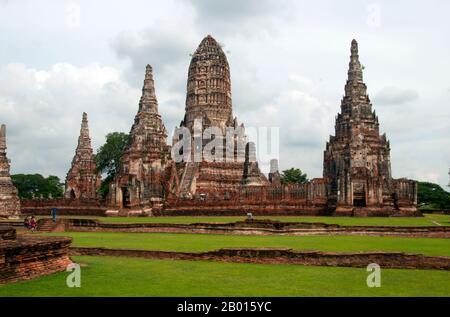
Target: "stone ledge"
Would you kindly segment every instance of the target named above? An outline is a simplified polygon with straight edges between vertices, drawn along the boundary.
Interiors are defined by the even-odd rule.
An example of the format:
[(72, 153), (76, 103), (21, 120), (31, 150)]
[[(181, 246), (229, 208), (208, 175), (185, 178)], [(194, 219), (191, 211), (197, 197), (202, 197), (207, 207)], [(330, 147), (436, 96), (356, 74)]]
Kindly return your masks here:
[(134, 250), (80, 247), (70, 247), (70, 254), (76, 256), (117, 256), (156, 259), (193, 260), (207, 260), (227, 262), (257, 263), (266, 264), (291, 264), (317, 266), (365, 267), (371, 263), (377, 263), (383, 268), (418, 269), (427, 269), (450, 270), (450, 257), (438, 256), (426, 256), (418, 254), (410, 254), (394, 252), (368, 252), (346, 253), (338, 253), (315, 251), (297, 251), (290, 249), (254, 248), (229, 248), (206, 252), (197, 253), (193, 252), (160, 251), (144, 250)]
[(13, 228), (9, 226), (0, 226), (0, 240), (12, 240), (16, 239), (16, 230)]
[(385, 226), (342, 226), (334, 224), (291, 222), (283, 222), (268, 220), (261, 220), (241, 221), (230, 223), (204, 223), (182, 224), (158, 223), (104, 223), (90, 219), (70, 219), (66, 224), (66, 231), (73, 231), (112, 232), (140, 232), (181, 233), (214, 234), (245, 235), (361, 235), (384, 236), (423, 237), (446, 238), (450, 238), (450, 227), (443, 226), (415, 227)]
[(15, 282), (35, 278), (44, 275), (51, 274), (57, 272), (64, 271), (71, 261), (68, 255), (68, 250), (72, 240), (71, 238), (63, 237), (48, 237), (26, 236), (19, 235), (16, 240), (0, 240), (0, 284)]

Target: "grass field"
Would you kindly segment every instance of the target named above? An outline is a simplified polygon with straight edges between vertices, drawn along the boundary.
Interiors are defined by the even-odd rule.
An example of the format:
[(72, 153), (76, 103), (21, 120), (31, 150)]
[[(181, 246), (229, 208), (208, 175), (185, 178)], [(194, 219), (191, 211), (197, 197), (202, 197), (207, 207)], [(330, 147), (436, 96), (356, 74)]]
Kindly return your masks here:
[(203, 261), (184, 261), (139, 259), (106, 257), (74, 257), (74, 260), (81, 264), (81, 288), (68, 288), (65, 283), (68, 273), (64, 272), (42, 277), (35, 280), (0, 286), (0, 296), (174, 296), (450, 296), (450, 271), (385, 269), (381, 271), (381, 288), (369, 288), (366, 284), (366, 279), (369, 273), (364, 269), (352, 268), (299, 266), (293, 265), (271, 265), (226, 263)]
[[(68, 273), (64, 272), (42, 277), (35, 280), (0, 286), (0, 296), (450, 296), (450, 271), (382, 269), (382, 288), (367, 288), (366, 281), (368, 272), (364, 269), (337, 267), (316, 267), (312, 266), (230, 263), (199, 261), (156, 260), (119, 257), (86, 257), (72, 257), (82, 265), (82, 287), (78, 289), (68, 288), (65, 283)], [(450, 256), (449, 239), (360, 236), (257, 236), (158, 233), (84, 232), (63, 232), (59, 233), (43, 233), (49, 235), (70, 236), (74, 238), (74, 246), (153, 250), (165, 250), (198, 252), (230, 247), (268, 247), (341, 252), (374, 251), (397, 251), (430, 255)], [(414, 226), (449, 225), (450, 217), (445, 215), (427, 215), (422, 218), (359, 218), (337, 217), (269, 217), (276, 220), (289, 221), (334, 223), (344, 225), (381, 225)], [(245, 217), (156, 217), (152, 218), (98, 218), (106, 222), (162, 222), (169, 223), (218, 222), (231, 222), (245, 219)]]
[[(366, 218), (344, 217), (320, 217), (306, 216), (302, 217), (286, 216), (254, 217), (257, 219), (269, 219), (287, 222), (318, 222), (330, 224), (334, 224), (354, 226), (435, 226), (439, 225), (450, 226), (450, 215), (429, 214), (425, 214), (424, 217), (376, 217)], [(76, 218), (97, 219), (103, 222), (110, 223), (184, 223), (182, 224), (209, 222), (214, 222), (225, 223), (245, 220), (247, 217), (217, 217), (213, 216), (209, 217), (186, 217), (182, 216), (176, 217), (105, 217), (71, 216), (66, 218)]]
[(272, 247), (343, 252), (348, 251), (400, 251), (410, 253), (418, 253), (430, 255), (450, 256), (450, 244), (448, 239), (426, 238), (383, 237), (371, 236), (254, 236), (232, 235), (152, 233), (130, 233), (108, 232), (64, 232), (60, 233), (50, 233), (46, 235), (56, 235), (69, 236), (74, 238), (73, 246), (153, 250), (188, 251), (195, 252), (208, 251), (228, 247)]

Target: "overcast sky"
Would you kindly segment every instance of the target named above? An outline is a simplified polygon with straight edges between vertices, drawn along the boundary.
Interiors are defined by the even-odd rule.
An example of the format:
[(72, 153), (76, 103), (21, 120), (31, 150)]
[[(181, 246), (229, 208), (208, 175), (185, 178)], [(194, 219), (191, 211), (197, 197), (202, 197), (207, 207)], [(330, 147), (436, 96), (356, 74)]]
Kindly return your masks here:
[(352, 38), (358, 39), (361, 63), (365, 66), (364, 77), (374, 107), (379, 117), (381, 130), (391, 140), (392, 175), (447, 184), (450, 159), (450, 25), (448, 16), (450, 1), (316, 1), (244, 0), (102, 1), (0, 0), (0, 122), (7, 124), (8, 155), (12, 162), (12, 173), (36, 173), (56, 175), (64, 179), (74, 153), (83, 110), (88, 113), (94, 151), (104, 142), (106, 133), (114, 131), (128, 132), (136, 114), (146, 63), (153, 66), (159, 109), (167, 128), (171, 130), (183, 119), (187, 74), (190, 57), (204, 36), (210, 34), (223, 45), (231, 67), (234, 114), (247, 126), (280, 127), (280, 168), (299, 167), (311, 177), (321, 177), (325, 144), (334, 129), (334, 119), (339, 110), (345, 84)]

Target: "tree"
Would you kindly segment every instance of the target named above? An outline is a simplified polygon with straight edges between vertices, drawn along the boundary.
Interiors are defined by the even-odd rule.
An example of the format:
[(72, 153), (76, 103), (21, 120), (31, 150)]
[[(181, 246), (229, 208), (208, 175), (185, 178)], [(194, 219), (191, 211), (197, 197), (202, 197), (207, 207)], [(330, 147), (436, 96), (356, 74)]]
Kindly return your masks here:
[(128, 142), (128, 134), (120, 132), (114, 132), (106, 135), (106, 142), (99, 148), (95, 157), (97, 171), (103, 174), (106, 174), (106, 178), (104, 178), (100, 187), (99, 192), (100, 196), (104, 198), (108, 195), (109, 185), (111, 183), (120, 167), (121, 159), (124, 150)]
[(418, 182), (418, 200), (419, 206), (426, 208), (435, 209), (450, 209), (450, 193), (444, 190), (440, 185), (428, 182)]
[(19, 198), (24, 199), (32, 199), (33, 197), (40, 198), (41, 196), (44, 198), (59, 198), (63, 196), (63, 185), (58, 177), (51, 175), (46, 178), (39, 174), (16, 174), (11, 176), (11, 178), (18, 191)]
[(307, 174), (303, 174), (301, 170), (297, 168), (292, 168), (285, 170), (282, 172), (281, 179), (282, 184), (303, 184), (307, 182), (308, 182)]

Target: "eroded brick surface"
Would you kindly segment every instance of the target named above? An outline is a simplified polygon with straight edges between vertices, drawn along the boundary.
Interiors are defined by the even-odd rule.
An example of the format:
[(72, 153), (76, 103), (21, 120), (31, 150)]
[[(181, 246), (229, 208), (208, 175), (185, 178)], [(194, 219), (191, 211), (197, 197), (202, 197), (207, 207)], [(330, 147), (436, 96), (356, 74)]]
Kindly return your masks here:
[(97, 199), (98, 195), (97, 191), (101, 183), (101, 175), (96, 170), (96, 164), (94, 158), (89, 132), (87, 114), (83, 112), (82, 121), (78, 143), (75, 154), (73, 158), (71, 166), (66, 177), (65, 198), (70, 199)]
[(22, 280), (26, 280), (57, 272), (64, 271), (71, 262), (68, 253), (68, 249), (73, 239), (64, 237), (44, 237), (19, 235), (15, 240), (0, 240), (0, 283), (7, 283), (16, 282)]
[(10, 175), (10, 166), (9, 161), (6, 155), (6, 126), (1, 124), (0, 131), (0, 218), (17, 217), (20, 215), (20, 201), (18, 195), (18, 191), (12, 182)]

